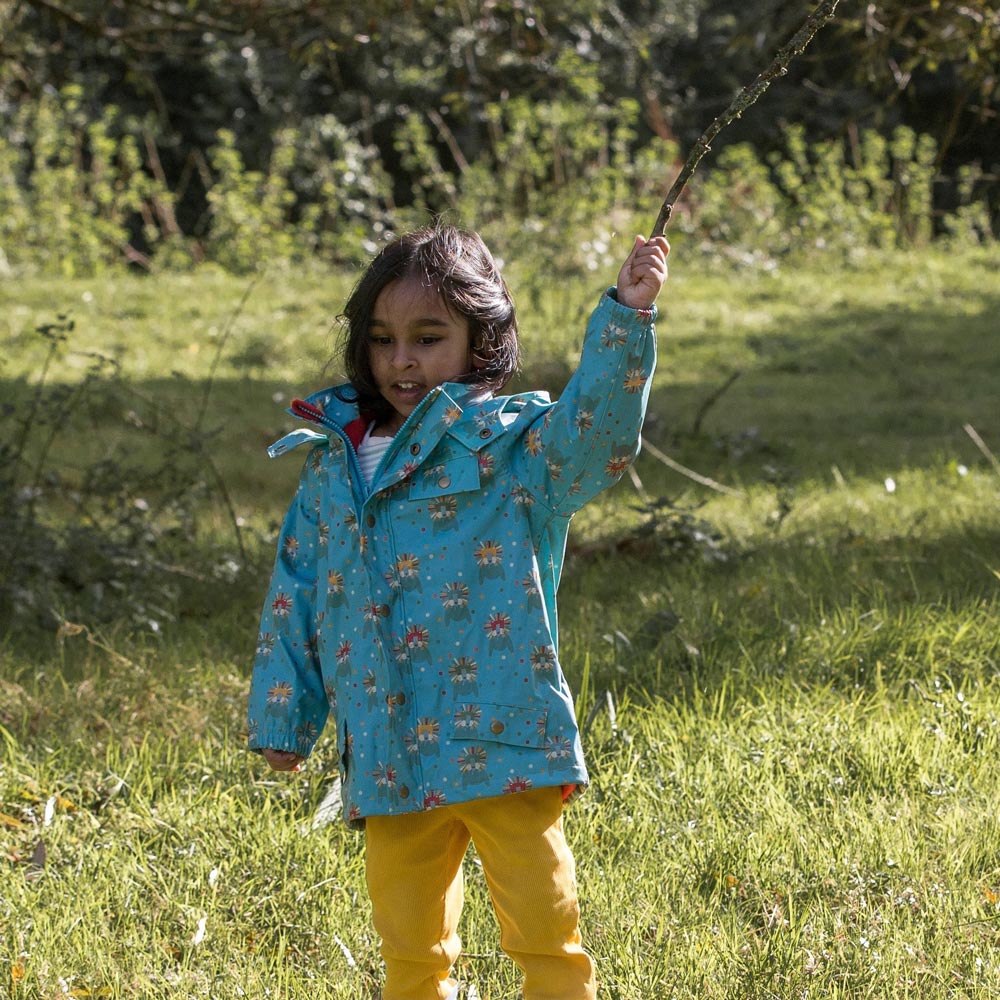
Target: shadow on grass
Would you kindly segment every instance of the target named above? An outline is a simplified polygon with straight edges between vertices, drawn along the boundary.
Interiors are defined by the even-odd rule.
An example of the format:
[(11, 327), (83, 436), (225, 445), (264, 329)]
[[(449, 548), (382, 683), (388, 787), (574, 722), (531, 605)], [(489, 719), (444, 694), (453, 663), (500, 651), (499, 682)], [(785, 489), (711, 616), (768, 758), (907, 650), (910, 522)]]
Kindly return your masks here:
[[(793, 490), (806, 483), (854, 476), (879, 482), (901, 470), (939, 467), (944, 457), (971, 467), (987, 463), (962, 426), (972, 424), (989, 444), (1000, 452), (1000, 411), (996, 406), (1000, 364), (996, 343), (1000, 295), (984, 289), (972, 300), (943, 295), (934, 305), (902, 309), (838, 307), (810, 318), (808, 331), (774, 324), (735, 343), (733, 365), (692, 381), (685, 377), (683, 345), (670, 355), (671, 330), (663, 331), (667, 348), (655, 381), (645, 437), (695, 470), (727, 483)], [(299, 423), (283, 411), (291, 397), (320, 387), (265, 378), (265, 368), (248, 366), (244, 374), (135, 380), (96, 377), (74, 398), (71, 387), (46, 387), (36, 399), (36, 387), (22, 379), (0, 380), (4, 408), (0, 439), (16, 452), (24, 433), (23, 460), (15, 470), (14, 490), (70, 493), (92, 482), (95, 469), (101, 470), (101, 488), (117, 504), (145, 504), (169, 487), (162, 475), (165, 448), (179, 465), (203, 465), (205, 507), (193, 503), (189, 543), (197, 549), (199, 534), (213, 536), (212, 545), (240, 519), (264, 535), (275, 527), (295, 487), (301, 463), (297, 456), (271, 462), (265, 446)], [(899, 539), (838, 538), (836, 529), (817, 542), (818, 533), (790, 539), (779, 533), (735, 564), (707, 568), (707, 578), (746, 574), (748, 564), (791, 581), (818, 558), (838, 563), (824, 576), (801, 583), (805, 595), (837, 605), (864, 592), (865, 587), (898, 571), (908, 577), (891, 593), (943, 600), (980, 579), (985, 594), (993, 584), (981, 566), (997, 554), (996, 535), (921, 538), (919, 530)], [(556, 395), (569, 373), (567, 363), (555, 355), (536, 357), (514, 387), (544, 384)], [(692, 489), (690, 481), (658, 465), (647, 453), (637, 466), (646, 489), (655, 497)], [(211, 584), (178, 584), (192, 612), (211, 605)], [(601, 528), (610, 537), (623, 530), (613, 519)], [(64, 505), (55, 515), (73, 519), (73, 505)], [(29, 413), (35, 422), (24, 432), (19, 422)], [(735, 371), (741, 373), (723, 393), (716, 395)]]
[[(978, 456), (961, 427), (972, 423), (987, 441), (1000, 442), (998, 321), (1000, 293), (989, 286), (997, 271), (978, 256), (945, 267), (937, 256), (935, 281), (923, 283), (911, 257), (873, 264), (870, 272), (835, 268), (833, 275), (792, 270), (775, 280), (752, 274), (742, 286), (690, 285), (697, 298), (665, 308), (660, 330), (662, 349), (645, 434), (650, 442), (705, 474), (748, 483), (772, 477), (775, 464), (789, 481), (840, 472), (879, 477), (903, 466), (920, 467), (947, 454), (967, 464)], [(286, 287), (260, 289), (244, 307), (236, 303), (244, 283), (209, 284), (208, 304), (197, 283), (129, 284), (129, 301), (150, 298), (140, 318), (169, 344), (161, 364), (190, 368), (189, 347), (204, 347), (206, 370), (216, 345), (204, 330), (209, 320), (220, 323), (220, 304), (233, 298), (231, 320), (244, 322), (220, 356), (215, 378), (183, 376), (116, 381), (115, 394), (96, 384), (73, 414), (61, 414), (53, 455), (69, 465), (127, 438), (130, 450), (154, 446), (149, 431), (172, 421), (210, 434), (213, 452), (235, 498), (262, 507), (288, 495), (282, 471), (263, 457), (266, 444), (296, 422), (281, 411), (291, 397), (321, 387), (305, 375), (298, 384), (268, 376), (309, 330), (308, 341), (326, 341), (333, 293), (322, 281), (318, 300)], [(524, 307), (527, 365), (511, 384), (514, 389), (543, 387), (557, 396), (569, 375), (576, 344), (592, 295), (581, 287), (578, 311), (549, 315), (549, 303)], [(72, 332), (67, 347), (79, 349), (94, 332), (118, 344), (119, 357), (165, 349), (138, 339), (134, 321), (103, 313), (88, 320), (94, 330)], [(0, 399), (17, 407), (34, 391), (25, 381), (0, 379)], [(182, 323), (161, 328), (164, 288)], [(862, 305), (865, 282), (878, 282), (871, 295), (872, 307)], [(831, 293), (830, 282), (853, 283), (841, 294)], [(692, 327), (672, 325), (687, 308)], [(61, 357), (48, 376), (57, 381), (63, 374)], [(809, 298), (834, 305), (810, 310)], [(14, 361), (29, 344), (15, 347)]]
[[(665, 356), (655, 380), (644, 437), (677, 459), (709, 476), (745, 484), (771, 480), (776, 465), (788, 481), (828, 475), (834, 465), (844, 474), (879, 478), (903, 467), (920, 467), (949, 456), (968, 465), (981, 457), (962, 427), (969, 423), (1000, 452), (1000, 410), (997, 406), (1000, 352), (996, 350), (1000, 296), (994, 296), (985, 311), (958, 323), (943, 304), (937, 315), (903, 316), (876, 311), (855, 311), (816, 318), (809, 338), (777, 330), (753, 341), (754, 360), (713, 403), (713, 398), (733, 372), (719, 370), (718, 379), (692, 382), (682, 377), (684, 358)], [(283, 412), (290, 398), (319, 388), (318, 384), (298, 386), (250, 375), (215, 379), (166, 378), (111, 384), (94, 383), (71, 412), (45, 413), (57, 422), (50, 458), (55, 467), (78, 475), (88, 462), (119, 448), (139, 457), (158, 448), (157, 439), (166, 428), (180, 435), (193, 428), (201, 444), (210, 450), (235, 500), (259, 509), (286, 496), (296, 474), (266, 459), (265, 446), (299, 422)], [(545, 383), (555, 396), (569, 371), (558, 361), (541, 359), (516, 382), (516, 387)], [(23, 410), (35, 389), (21, 380), (0, 380), (0, 393), (7, 407)]]
[[(880, 479), (900, 468), (925, 466), (946, 456), (969, 465), (980, 457), (962, 426), (970, 424), (1000, 452), (1000, 353), (998, 349), (1000, 294), (984, 291), (973, 304), (944, 299), (933, 308), (895, 309), (840, 308), (812, 317), (807, 330), (776, 327), (744, 338), (741, 357), (719, 371), (717, 379), (693, 384), (685, 380), (683, 350), (673, 358), (667, 349), (655, 384), (646, 431), (648, 440), (709, 475), (750, 483), (760, 478), (765, 467), (779, 465), (788, 480), (828, 476), (835, 465), (842, 473)], [(671, 371), (678, 371), (678, 384), (670, 385)]]
[(827, 685), (846, 690), (933, 674), (991, 676), (1000, 671), (1000, 635), (994, 626), (1000, 603), (1000, 525), (961, 526), (923, 538), (918, 531), (896, 535), (833, 529), (763, 537), (723, 561), (679, 560), (652, 550), (602, 557), (570, 555), (561, 592), (562, 629), (596, 655), (590, 689), (623, 688), (639, 692), (639, 698), (692, 698), (695, 686), (703, 693), (727, 688), (738, 676), (748, 697), (773, 678), (784, 677), (799, 685)]

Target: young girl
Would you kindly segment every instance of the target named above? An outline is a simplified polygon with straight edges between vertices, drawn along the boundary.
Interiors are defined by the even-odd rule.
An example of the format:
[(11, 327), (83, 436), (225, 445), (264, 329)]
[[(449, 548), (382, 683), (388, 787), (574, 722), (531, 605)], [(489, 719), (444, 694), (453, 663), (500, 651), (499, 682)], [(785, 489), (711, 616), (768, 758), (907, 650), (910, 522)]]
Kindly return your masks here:
[(281, 532), (278, 555), (262, 618), (249, 703), (249, 745), (279, 771), (296, 770), (328, 722), (335, 731), (346, 821), (365, 827), (367, 881), (386, 970), (384, 1000), (441, 1000), (459, 993), (450, 971), (461, 950), (457, 927), (463, 899), (462, 860), (471, 839), (476, 845), (501, 929), (501, 945), (524, 972), (524, 1000), (588, 1000), (596, 995), (593, 964), (581, 945), (573, 859), (563, 838), (563, 802), (588, 782), (572, 700), (558, 660), (556, 598), (570, 518), (586, 501), (619, 479), (635, 456), (655, 359), (654, 302), (667, 275), (665, 238), (637, 239), (612, 289), (604, 294), (589, 322), (578, 369), (555, 404), (542, 392), (497, 396), (516, 368), (519, 356), (514, 305), (492, 257), (478, 235), (439, 225), (397, 239), (379, 253), (347, 302), (346, 384), (293, 402), (291, 411), (320, 430), (298, 429), (269, 449), (273, 456), (307, 441), (312, 447)]

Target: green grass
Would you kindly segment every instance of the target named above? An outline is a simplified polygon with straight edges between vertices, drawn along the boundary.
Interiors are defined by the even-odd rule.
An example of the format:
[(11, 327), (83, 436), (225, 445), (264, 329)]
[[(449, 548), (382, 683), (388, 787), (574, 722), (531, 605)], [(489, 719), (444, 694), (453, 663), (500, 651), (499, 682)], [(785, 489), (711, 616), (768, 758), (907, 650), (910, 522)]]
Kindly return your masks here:
[[(701, 276), (680, 258), (673, 265), (648, 439), (685, 464), (742, 491), (738, 497), (711, 492), (643, 455), (636, 468), (645, 491), (692, 507), (680, 529), (645, 535), (629, 482), (579, 515), (561, 595), (562, 655), (576, 691), (594, 785), (567, 813), (584, 905), (584, 929), (608, 999), (993, 998), (1000, 990), (1000, 527), (1000, 476), (962, 428), (968, 422), (1000, 452), (997, 264), (985, 252), (872, 258), (863, 266)], [(299, 776), (273, 776), (242, 750), (242, 717), (256, 607), (265, 585), (260, 572), (239, 591), (210, 600), (155, 637), (113, 624), (34, 643), (9, 635), (0, 653), (0, 994), (18, 997), (377, 997), (380, 965), (363, 886), (363, 837), (337, 823), (312, 829), (312, 817), (328, 786), (331, 749), (324, 743)], [(189, 419), (204, 394), (214, 347), (229, 324), (206, 413), (238, 513), (265, 533), (293, 488), (298, 462), (266, 462), (261, 447), (290, 424), (272, 398), (320, 384), (332, 320), (348, 277), (264, 278), (236, 314), (247, 282), (208, 274), (0, 287), (0, 311), (9, 330), (6, 385), (15, 399), (40, 356), (31, 329), (71, 306), (78, 324), (71, 347), (115, 351), (149, 406)], [(537, 316), (525, 305), (526, 384), (537, 378), (557, 392), (594, 289), (578, 287)], [(461, 973), (489, 1000), (517, 997), (517, 975), (500, 951), (480, 869), (470, 863)], [(73, 471), (107, 434), (147, 449), (155, 440), (128, 438), (116, 413), (67, 422), (54, 459)], [(735, 370), (741, 374), (692, 430), (702, 406)], [(720, 534), (717, 550), (691, 539), (700, 520)], [(57, 377), (80, 377), (68, 353)]]

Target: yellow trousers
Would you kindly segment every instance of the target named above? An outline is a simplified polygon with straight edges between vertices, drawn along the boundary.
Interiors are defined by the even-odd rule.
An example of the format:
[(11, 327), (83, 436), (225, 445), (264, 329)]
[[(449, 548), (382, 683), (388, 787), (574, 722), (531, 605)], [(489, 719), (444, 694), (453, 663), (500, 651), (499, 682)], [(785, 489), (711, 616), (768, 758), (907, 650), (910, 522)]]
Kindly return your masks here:
[(369, 817), (366, 821), (366, 863), (368, 887), (387, 974), (382, 1000), (445, 1000), (457, 985), (450, 972), (462, 948), (457, 929), (464, 898), (462, 864), (470, 839), (475, 843), (501, 929), (500, 945), (524, 972), (523, 1000), (594, 1000), (596, 993), (593, 963), (581, 945), (574, 862), (562, 832), (562, 790), (553, 786), (398, 816)]

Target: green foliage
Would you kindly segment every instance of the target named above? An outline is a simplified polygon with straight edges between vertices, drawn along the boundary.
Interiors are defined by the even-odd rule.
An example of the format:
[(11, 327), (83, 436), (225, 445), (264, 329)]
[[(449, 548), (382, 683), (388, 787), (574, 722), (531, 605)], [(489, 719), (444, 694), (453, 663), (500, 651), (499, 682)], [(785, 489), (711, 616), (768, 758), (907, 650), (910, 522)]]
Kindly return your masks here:
[(587, 97), (578, 101), (534, 101), (518, 98), (487, 107), (493, 139), (491, 151), (460, 174), (455, 213), (482, 232), (507, 261), (533, 260), (540, 246), (555, 248), (544, 269), (525, 268), (525, 288), (534, 304), (552, 296), (565, 281), (618, 267), (616, 236), (636, 225), (636, 203), (641, 196), (653, 198), (677, 152), (675, 145), (658, 139), (639, 151), (636, 147), (639, 118), (639, 104), (628, 98), (611, 105), (591, 97), (585, 84), (580, 84)]
[[(491, 147), (453, 173), (444, 166), (426, 118), (412, 110), (395, 130), (395, 151), (412, 187), (406, 204), (395, 203), (392, 180), (375, 147), (362, 144), (330, 114), (278, 131), (264, 169), (249, 169), (233, 131), (223, 128), (209, 154), (208, 215), (197, 243), (179, 232), (173, 210), (176, 199), (154, 177), (154, 164), (142, 158), (136, 138), (113, 109), (89, 123), (74, 93), (43, 97), (34, 116), (22, 113), (10, 138), (0, 141), (0, 174), (6, 181), (0, 194), (0, 264), (10, 273), (31, 270), (87, 275), (125, 262), (163, 269), (190, 267), (193, 259), (206, 259), (236, 273), (312, 262), (357, 262), (371, 254), (385, 232), (407, 228), (441, 212), (479, 229), (508, 259), (534, 253), (539, 245), (564, 247), (551, 263), (555, 276), (571, 277), (612, 265), (612, 234), (645, 226), (636, 206), (655, 203), (680, 155), (676, 144), (658, 139), (639, 146), (640, 106), (630, 98), (607, 104), (594, 94), (594, 74), (577, 69), (575, 98), (543, 101), (518, 97), (486, 106)], [(870, 129), (851, 142), (825, 141), (810, 144), (802, 125), (785, 130), (785, 151), (763, 162), (749, 143), (729, 146), (691, 183), (681, 229), (697, 237), (708, 253), (738, 259), (784, 256), (804, 251), (926, 246), (936, 230), (980, 240), (993, 238), (980, 169), (961, 172), (957, 215), (935, 218), (936, 148), (932, 140), (900, 126), (888, 140)]]
[[(1, 244), (11, 268), (49, 266), (53, 256), (81, 274), (122, 258), (140, 266), (181, 267), (205, 254), (241, 270), (252, 269), (248, 230), (261, 226), (264, 251), (295, 262), (315, 252), (325, 260), (354, 261), (384, 233), (442, 211), (469, 217), (478, 197), (510, 192), (499, 211), (510, 218), (548, 219), (549, 212), (516, 200), (560, 202), (554, 193), (564, 178), (567, 200), (605, 204), (602, 181), (583, 185), (573, 157), (591, 144), (598, 159), (616, 125), (605, 112), (637, 101), (637, 113), (624, 115), (631, 164), (659, 141), (689, 149), (711, 118), (757, 73), (803, 17), (803, 5), (761, 0), (685, 0), (673, 3), (546, 0), (451, 4), (429, 1), (306, 4), (298, 0), (194, 0), (110, 5), (93, 0), (70, 4), (20, 0), (1, 6), (0, 115), (12, 148), (0, 152), (0, 175), (19, 172), (17, 190), (4, 196), (19, 234)], [(930, 218), (937, 234), (948, 228), (940, 212), (958, 203), (963, 167), (982, 171), (976, 193), (996, 227), (998, 151), (994, 123), (1000, 91), (989, 53), (997, 49), (1000, 15), (994, 2), (880, 0), (866, 5), (842, 3), (836, 19), (761, 103), (717, 141), (717, 156), (729, 143), (752, 142), (758, 160), (788, 156), (783, 130), (788, 123), (801, 123), (811, 145), (848, 139), (850, 165), (858, 170), (864, 128), (889, 139), (897, 125), (932, 137), (938, 151), (932, 214), (916, 201), (907, 208), (907, 240), (919, 242)], [(33, 205), (25, 201), (35, 163), (15, 118), (26, 122), (58, 92), (73, 96), (75, 118), (54, 148), (69, 156), (74, 169), (57, 184), (40, 181), (43, 215), (58, 253), (27, 252)], [(129, 125), (105, 130), (118, 147), (114, 160), (138, 156), (160, 193), (141, 193), (142, 211), (123, 220), (100, 177), (91, 176), (88, 124), (108, 117)], [(85, 199), (94, 198), (100, 223), (76, 217), (66, 233), (55, 199), (81, 216)], [(835, 189), (820, 176), (831, 156), (809, 153), (813, 193)], [(633, 217), (655, 214), (656, 201), (635, 188), (628, 207)], [(499, 179), (495, 165), (508, 142), (520, 163)], [(822, 201), (803, 210), (832, 220), (836, 208)], [(68, 164), (49, 156), (53, 178)], [(287, 141), (295, 147), (294, 167), (284, 159)], [(553, 238), (568, 230), (564, 220), (553, 223)], [(113, 201), (129, 204), (116, 181)], [(121, 147), (128, 134), (138, 140), (130, 152)], [(532, 164), (526, 141), (545, 162)], [(291, 249), (278, 230), (294, 230)]]
[(970, 116), (983, 120), (994, 117), (996, 105), (1000, 99), (1000, 82), (988, 54), (994, 52), (1000, 44), (1000, 6), (993, 0), (932, 0), (924, 4), (914, 4), (901, 0), (880, 0), (862, 13), (848, 8), (845, 17), (849, 28), (863, 31), (866, 43), (855, 51), (854, 72), (870, 82), (877, 82), (889, 91), (940, 93), (943, 88), (950, 89), (956, 97), (945, 102), (949, 109), (938, 145), (946, 146), (955, 140), (958, 121), (967, 104)]
[(265, 262), (270, 263), (292, 261), (297, 247), (294, 231), (287, 221), (296, 197), (288, 185), (295, 149), (288, 129), (277, 134), (268, 173), (245, 169), (233, 132), (223, 129), (217, 136), (218, 143), (209, 153), (215, 176), (207, 195), (212, 218), (206, 248), (207, 257), (235, 273), (251, 270)]
[[(917, 136), (908, 128), (898, 127), (888, 140), (872, 130), (861, 133), (853, 143), (826, 141), (809, 144), (803, 126), (787, 128), (785, 155), (774, 153), (764, 165), (748, 143), (727, 147), (701, 182), (695, 181), (692, 196), (694, 207), (686, 226), (727, 256), (740, 259), (768, 254), (776, 256), (819, 250), (850, 252), (871, 249), (927, 247), (934, 235), (933, 189), (936, 178), (936, 145), (929, 136)], [(966, 223), (944, 221), (949, 231), (959, 226), (976, 241), (993, 238), (983, 214), (965, 209)]]
[(371, 236), (385, 230), (382, 207), (389, 199), (389, 179), (371, 149), (363, 147), (330, 115), (307, 121), (299, 128), (283, 128), (276, 134), (266, 170), (248, 170), (240, 153), (234, 132), (221, 129), (209, 156), (214, 176), (207, 192), (209, 224), (202, 248), (206, 258), (234, 273), (248, 273), (265, 266), (278, 267), (315, 261), (342, 262), (364, 259), (376, 248)]
[(722, 150), (714, 169), (706, 171), (704, 178), (692, 184), (689, 198), (692, 205), (690, 216), (678, 220), (683, 228), (694, 233), (701, 231), (709, 246), (720, 245), (725, 255), (737, 258), (747, 253), (754, 255), (773, 253), (777, 248), (787, 248), (786, 205), (783, 195), (766, 164), (762, 163), (748, 144), (738, 144)]
[(431, 140), (429, 126), (421, 114), (410, 110), (397, 128), (395, 134), (395, 148), (400, 160), (400, 165), (411, 179), (412, 208), (414, 216), (418, 218), (443, 212), (455, 206), (456, 188), (454, 179), (442, 166), (438, 152)]
[(977, 165), (967, 165), (959, 169), (958, 176), (958, 203), (954, 211), (945, 216), (943, 223), (948, 240), (958, 247), (981, 244), (988, 241), (994, 235), (987, 205), (977, 194), (981, 190), (985, 180), (981, 166)]
[(381, 159), (377, 146), (364, 143), (331, 113), (306, 119), (292, 135), (296, 155), (291, 177), (297, 198), (293, 216), (296, 220), (297, 238), (310, 255), (321, 261), (352, 263), (367, 259), (376, 247), (375, 239), (386, 230), (392, 198), (392, 180)]

